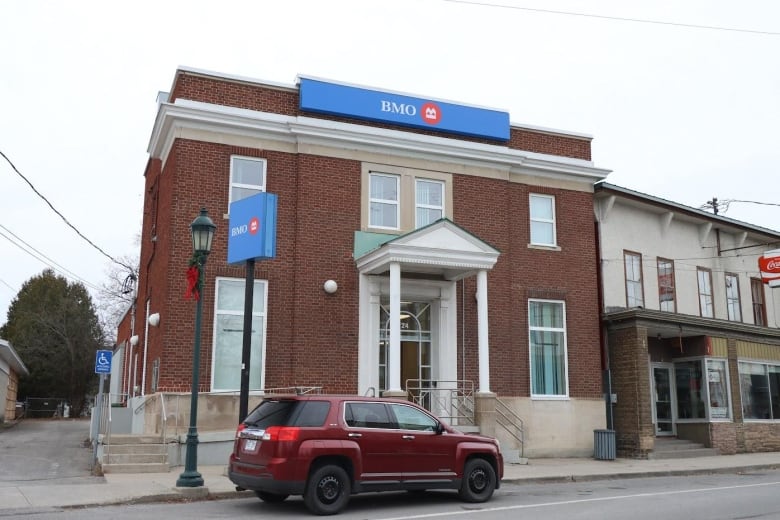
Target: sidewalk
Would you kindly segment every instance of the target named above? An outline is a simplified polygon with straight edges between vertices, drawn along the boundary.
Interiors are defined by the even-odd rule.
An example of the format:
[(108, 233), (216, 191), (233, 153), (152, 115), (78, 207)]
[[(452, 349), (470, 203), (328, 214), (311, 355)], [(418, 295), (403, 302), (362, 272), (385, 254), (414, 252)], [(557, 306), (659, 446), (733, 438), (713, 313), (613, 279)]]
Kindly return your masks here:
[[(253, 496), (252, 492), (238, 492), (226, 476), (226, 466), (199, 466), (205, 485), (200, 488), (176, 488), (176, 482), (183, 468), (177, 467), (166, 473), (140, 474), (108, 474), (94, 484), (79, 484), (45, 485), (37, 484), (0, 487), (0, 517), (18, 513), (67, 507), (184, 500), (232, 498)], [(621, 459), (606, 461), (584, 458), (552, 459), (532, 459), (525, 465), (506, 464), (503, 483), (531, 483), (558, 482), (716, 473), (737, 473), (751, 470), (774, 469), (780, 468), (780, 452), (770, 452), (681, 459), (647, 460)]]

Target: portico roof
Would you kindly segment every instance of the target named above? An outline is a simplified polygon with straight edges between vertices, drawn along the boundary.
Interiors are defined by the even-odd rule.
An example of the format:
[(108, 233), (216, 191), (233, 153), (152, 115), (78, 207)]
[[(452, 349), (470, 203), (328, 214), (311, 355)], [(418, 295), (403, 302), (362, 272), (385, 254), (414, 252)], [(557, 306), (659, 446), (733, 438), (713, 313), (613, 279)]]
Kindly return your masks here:
[(388, 240), (377, 247), (363, 254), (356, 252), (356, 264), (359, 271), (364, 274), (382, 274), (389, 271), (391, 262), (401, 263), (401, 271), (405, 273), (417, 273), (435, 276), (454, 281), (475, 275), (479, 270), (492, 270), (501, 252), (454, 223), (445, 218), (426, 226)]

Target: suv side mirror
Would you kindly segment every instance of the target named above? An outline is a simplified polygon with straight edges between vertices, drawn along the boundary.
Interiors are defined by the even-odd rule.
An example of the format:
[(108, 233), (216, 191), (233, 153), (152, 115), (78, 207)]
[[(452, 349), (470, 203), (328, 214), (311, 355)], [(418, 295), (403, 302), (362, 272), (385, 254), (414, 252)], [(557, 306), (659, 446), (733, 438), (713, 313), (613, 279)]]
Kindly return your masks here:
[(440, 435), (444, 433), (445, 432), (445, 428), (442, 422), (437, 422), (436, 428), (435, 430), (437, 435)]

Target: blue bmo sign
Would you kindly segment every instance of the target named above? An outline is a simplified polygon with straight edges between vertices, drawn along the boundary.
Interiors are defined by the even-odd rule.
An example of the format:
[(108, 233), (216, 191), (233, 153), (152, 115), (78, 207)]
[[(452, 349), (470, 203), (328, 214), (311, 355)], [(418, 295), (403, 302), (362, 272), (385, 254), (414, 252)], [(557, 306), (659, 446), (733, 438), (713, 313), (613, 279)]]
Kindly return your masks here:
[(352, 86), (336, 84), (304, 77), (300, 79), (300, 110), (352, 117), (368, 120), (386, 122), (413, 127), (505, 141), (509, 139), (510, 133), (509, 116), (508, 112), (431, 100)]
[(277, 195), (269, 193), (260, 193), (230, 204), (230, 210), (228, 245), (228, 263), (236, 263), (252, 259), (271, 259), (276, 257), (276, 223)]

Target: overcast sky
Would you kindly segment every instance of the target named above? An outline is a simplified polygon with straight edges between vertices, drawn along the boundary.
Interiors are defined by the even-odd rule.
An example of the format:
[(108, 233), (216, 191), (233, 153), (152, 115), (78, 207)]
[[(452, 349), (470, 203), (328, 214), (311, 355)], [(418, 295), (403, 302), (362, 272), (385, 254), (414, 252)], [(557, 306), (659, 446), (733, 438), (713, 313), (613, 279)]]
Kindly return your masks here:
[[(731, 203), (725, 216), (779, 230), (780, 207), (756, 203), (780, 203), (777, 174), (780, 163), (780, 3), (775, 0), (633, 0), (504, 0), (473, 2), (438, 0), (132, 1), (0, 1), (0, 150), (73, 227), (113, 258), (137, 254), (142, 212), (143, 177), (158, 91), (168, 91), (179, 65), (293, 85), (298, 74), (507, 110), (513, 123), (591, 134), (594, 165), (612, 170), (608, 182), (697, 208), (710, 199), (753, 201)], [(8, 306), (25, 281), (49, 267), (92, 288), (105, 282), (110, 260), (74, 232), (0, 156), (0, 324), (5, 323)]]

